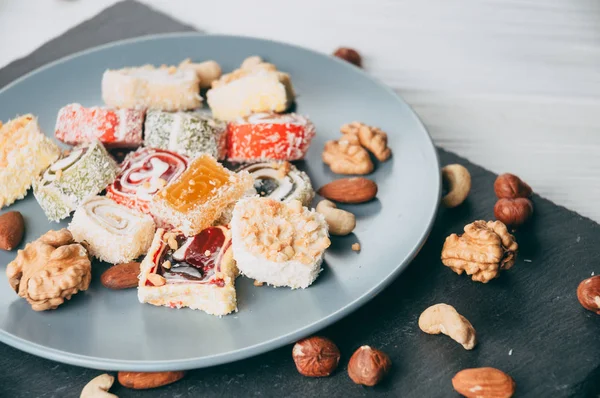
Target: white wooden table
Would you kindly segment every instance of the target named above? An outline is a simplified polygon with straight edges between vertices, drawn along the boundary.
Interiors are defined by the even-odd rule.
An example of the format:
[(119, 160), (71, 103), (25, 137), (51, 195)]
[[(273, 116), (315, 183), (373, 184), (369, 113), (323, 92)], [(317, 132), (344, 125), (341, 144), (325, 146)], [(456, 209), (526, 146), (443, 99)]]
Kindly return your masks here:
[[(224, 0), (212, 1), (180, 0), (141, 0), (153, 7), (206, 32), (248, 35), (285, 41), (329, 53), (341, 44), (355, 48), (365, 57), (365, 69), (395, 89), (411, 104), (427, 126), (436, 143), (498, 173), (509, 171), (521, 176), (541, 195), (600, 222), (600, 60), (600, 0), (320, 0)], [(111, 0), (3, 0), (0, 4), (0, 67), (31, 52), (40, 45), (117, 1)]]

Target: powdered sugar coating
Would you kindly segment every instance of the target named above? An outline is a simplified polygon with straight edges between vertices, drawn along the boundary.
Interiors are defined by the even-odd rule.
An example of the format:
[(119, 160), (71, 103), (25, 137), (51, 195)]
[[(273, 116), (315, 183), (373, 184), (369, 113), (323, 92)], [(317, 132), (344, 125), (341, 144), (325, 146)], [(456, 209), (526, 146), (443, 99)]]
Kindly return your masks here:
[(213, 88), (207, 92), (207, 100), (215, 118), (228, 121), (248, 115), (254, 112), (283, 112), (290, 107), (294, 100), (294, 92), (289, 75), (281, 72), (260, 70), (243, 76), (232, 81), (213, 81)]
[[(73, 159), (63, 167), (49, 167), (44, 173), (34, 184), (34, 195), (50, 221), (58, 221), (65, 218), (83, 202), (88, 198), (98, 194), (108, 186), (115, 178), (119, 170), (117, 165), (107, 152), (103, 145), (98, 140), (89, 144), (76, 147), (72, 150), (72, 154), (66, 156)], [(64, 163), (61, 158), (57, 164)]]
[(282, 115), (271, 113), (262, 113), (235, 120), (228, 124), (228, 143), (227, 147), (228, 159), (235, 162), (286, 160), (290, 161), (303, 159), (316, 132), (314, 125), (305, 117), (293, 113)]
[(132, 261), (149, 250), (155, 230), (155, 224), (151, 217), (121, 205), (106, 197), (96, 196), (85, 200), (76, 211), (68, 228), (77, 242), (87, 242), (91, 254), (100, 260), (115, 264)]
[(196, 74), (193, 70), (185, 68), (181, 69), (174, 67), (165, 67), (156, 68), (150, 64), (139, 67), (105, 71), (102, 80), (102, 94), (104, 102), (109, 106), (121, 108), (149, 109), (158, 109), (168, 111), (188, 110), (198, 108), (201, 104), (199, 80)]
[(166, 112), (153, 110), (148, 112), (145, 123), (145, 146), (170, 150), (193, 158), (201, 154), (208, 154), (220, 160), (224, 159), (226, 150), (226, 127), (225, 123), (217, 121), (196, 112)]
[(299, 201), (284, 203), (266, 198), (241, 199), (235, 206), (231, 223), (234, 257), (241, 273), (251, 278), (277, 286), (288, 286), (294, 288), (306, 288), (318, 277), (324, 253), (330, 244), (327, 224), (321, 214), (303, 207)]
[(8, 122), (4, 125), (0, 124), (0, 208), (10, 205), (16, 200), (23, 198), (38, 175), (60, 156), (60, 149), (48, 138), (42, 133), (36, 118), (32, 115), (25, 115)]
[(142, 127), (144, 119), (144, 111), (132, 109), (113, 109), (101, 107), (94, 107), (86, 108), (79, 104), (75, 103), (67, 105), (59, 110), (55, 130), (55, 137), (68, 145), (76, 145), (90, 142), (97, 139), (108, 147), (134, 148), (142, 144)]

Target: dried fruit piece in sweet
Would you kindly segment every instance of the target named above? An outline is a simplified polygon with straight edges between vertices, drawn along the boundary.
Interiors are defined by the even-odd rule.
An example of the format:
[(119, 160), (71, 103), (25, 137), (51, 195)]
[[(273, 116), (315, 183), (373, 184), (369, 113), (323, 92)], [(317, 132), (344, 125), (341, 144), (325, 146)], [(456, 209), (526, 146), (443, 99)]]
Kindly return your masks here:
[(58, 221), (69, 216), (83, 201), (98, 194), (108, 186), (115, 178), (118, 172), (118, 166), (98, 140), (93, 142), (76, 147), (68, 154), (50, 166), (34, 184), (34, 195), (50, 221)]
[(377, 127), (370, 126), (356, 121), (351, 123), (343, 125), (340, 130), (344, 135), (348, 135), (358, 137), (360, 144), (361, 145), (369, 150), (381, 162), (386, 161), (391, 155), (391, 149), (387, 146), (388, 138), (387, 134)]
[(109, 198), (100, 196), (96, 196), (88, 199), (80, 205), (75, 212), (69, 228), (76, 242), (86, 242), (91, 255), (99, 259), (113, 264), (129, 262), (146, 253), (151, 244), (155, 229), (155, 223), (151, 217), (122, 205), (118, 204)]
[(225, 158), (226, 148), (226, 124), (215, 120), (196, 112), (167, 112), (155, 110), (148, 110), (144, 127), (145, 137), (144, 142), (145, 146), (173, 151), (186, 156), (193, 158), (201, 154), (208, 154), (220, 160)]
[(315, 128), (311, 121), (304, 117), (295, 113), (281, 115), (270, 113), (260, 113), (237, 119), (228, 124), (227, 153), (228, 159), (233, 162), (246, 162), (280, 160), (286, 160), (290, 161), (303, 159), (315, 134)]
[(372, 173), (374, 166), (368, 153), (363, 147), (352, 138), (353, 136), (347, 135), (336, 141), (332, 140), (325, 143), (324, 150), (322, 154), (322, 159), (324, 163), (330, 166), (331, 171), (337, 174), (352, 174), (363, 175)]
[(299, 374), (309, 377), (325, 377), (330, 375), (337, 368), (340, 357), (340, 352), (337, 346), (330, 340), (326, 338), (318, 336), (314, 336), (298, 341), (294, 346), (292, 352), (292, 356)]
[(26, 245), (24, 250), (19, 250), (17, 258), (6, 267), (6, 275), (11, 286), (19, 296), (25, 298), (32, 306), (33, 311), (41, 311), (56, 308), (78, 292), (87, 290), (91, 279), (91, 265), (87, 250), (84, 246), (75, 242), (70, 232), (66, 228), (58, 231), (49, 231), (36, 240)]
[(3, 125), (0, 121), (0, 209), (11, 204), (15, 201), (23, 198), (38, 175), (60, 156), (60, 149), (48, 138), (41, 131), (37, 119), (33, 115), (29, 114), (11, 120)]
[(94, 107), (86, 108), (79, 104), (74, 103), (65, 106), (59, 110), (55, 129), (55, 135), (57, 139), (70, 145), (89, 143), (97, 139), (107, 147), (114, 148), (134, 148), (142, 145), (142, 127), (144, 119), (144, 110), (126, 109), (114, 109), (102, 107)]
[(186, 235), (191, 236), (212, 225), (229, 205), (243, 196), (252, 186), (252, 179), (248, 173), (244, 171), (237, 173), (227, 170), (213, 158), (209, 155), (201, 155), (190, 163), (188, 169), (177, 178), (173, 180), (161, 191), (154, 197), (151, 203), (151, 214), (163, 225), (170, 225), (181, 231)]
[(293, 102), (295, 96), (290, 77), (287, 73), (277, 71), (275, 65), (263, 62), (261, 58), (257, 56), (246, 58), (240, 68), (212, 82), (212, 87), (207, 93), (207, 100), (215, 118), (227, 121), (246, 116), (252, 113), (269, 112), (283, 112), (289, 108)]
[(171, 181), (177, 178), (186, 170), (189, 161), (187, 157), (178, 154), (170, 151), (152, 148), (141, 148), (126, 157), (121, 165), (121, 171), (119, 175), (107, 189), (106, 195), (118, 203), (145, 213), (149, 213), (149, 204), (156, 193)]
[(500, 271), (510, 269), (514, 264), (516, 257), (518, 246), (513, 235), (508, 232), (506, 225), (499, 221), (486, 221), (479, 220), (465, 226), (463, 235), (453, 234), (447, 237), (442, 250), (442, 262), (459, 275), (465, 272), (475, 281), (486, 283), (499, 275)]
[(139, 302), (174, 308), (188, 307), (201, 310), (213, 315), (225, 315), (235, 310), (237, 305), (234, 282), (238, 274), (231, 248), (231, 233), (226, 227), (218, 226), (205, 229), (195, 236), (186, 237), (177, 232), (158, 228), (150, 249), (142, 262), (138, 290)]
[(257, 194), (264, 197), (286, 202), (294, 200), (298, 200), (305, 206), (309, 206), (314, 196), (314, 192), (309, 178), (307, 174), (299, 170), (289, 162), (285, 161), (283, 162), (268, 162), (256, 163), (241, 167), (238, 171), (247, 171), (254, 180), (254, 188)]
[(231, 223), (234, 257), (241, 273), (251, 278), (276, 286), (287, 286), (293, 288), (305, 288), (312, 284), (320, 272), (324, 252), (330, 245), (327, 226), (323, 215), (305, 207), (298, 201), (284, 203), (270, 199), (256, 197), (240, 200), (235, 206)]

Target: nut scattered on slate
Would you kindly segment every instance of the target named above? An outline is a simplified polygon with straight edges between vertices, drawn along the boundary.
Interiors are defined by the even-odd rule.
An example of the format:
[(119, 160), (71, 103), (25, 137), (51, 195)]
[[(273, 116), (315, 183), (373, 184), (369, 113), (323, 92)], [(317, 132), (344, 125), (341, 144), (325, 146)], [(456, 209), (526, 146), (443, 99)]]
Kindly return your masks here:
[(419, 316), (418, 325), (422, 331), (429, 334), (445, 334), (463, 346), (466, 350), (470, 350), (474, 348), (476, 344), (476, 333), (474, 328), (470, 322), (463, 316), (458, 313), (455, 308), (449, 305), (441, 303), (429, 307)]
[(175, 382), (183, 378), (185, 375), (185, 371), (170, 371), (166, 372), (118, 372), (118, 382), (125, 387), (133, 389), (149, 389), (164, 386)]
[(452, 380), (453, 388), (462, 395), (468, 398), (508, 398), (512, 397), (515, 391), (515, 382), (509, 375), (497, 369), (489, 367), (479, 368), (465, 369), (457, 373)]
[(391, 367), (391, 363), (390, 359), (386, 354), (379, 350), (371, 348), (372, 347), (366, 345), (361, 347), (354, 353), (350, 359), (348, 367), (348, 375), (355, 383), (367, 386), (374, 386), (380, 382), (387, 374)]
[(317, 336), (313, 336), (299, 341), (295, 344), (292, 351), (292, 355), (298, 371), (301, 374), (308, 377), (323, 377), (328, 376), (337, 368), (340, 357), (340, 352), (337, 346), (330, 340), (326, 338)]
[(577, 289), (577, 297), (581, 305), (586, 309), (596, 313), (596, 314), (600, 315), (600, 274), (595, 276), (591, 277), (584, 280), (580, 283)]
[(494, 214), (496, 219), (511, 227), (517, 227), (522, 225), (530, 219), (533, 214), (533, 204), (529, 199), (525, 198), (514, 198), (516, 199), (500, 198), (494, 207)]
[(350, 63), (358, 67), (362, 67), (362, 58), (359, 53), (355, 50), (350, 48), (340, 47), (335, 51), (333, 55)]
[(114, 376), (107, 374), (101, 374), (90, 381), (83, 389), (80, 395), (80, 398), (118, 398), (117, 396), (108, 392), (114, 382)]
[(448, 208), (453, 208), (458, 206), (464, 202), (469, 194), (471, 187), (471, 176), (468, 170), (463, 166), (459, 164), (451, 164), (442, 168), (442, 178), (448, 189), (448, 193), (442, 198), (443, 205)]
[(518, 249), (518, 245), (514, 236), (509, 233), (505, 224), (500, 221), (488, 221), (479, 220), (465, 226), (463, 235), (452, 234), (446, 238), (441, 255), (442, 263), (460, 275), (464, 272), (472, 276), (472, 280), (486, 283), (498, 276), (501, 270), (508, 270), (514, 265)]
[(498, 176), (494, 183), (494, 189), (496, 196), (500, 199), (505, 198), (509, 199), (522, 198), (526, 198), (532, 195), (532, 191), (531, 187), (517, 176), (509, 173), (506, 173)]

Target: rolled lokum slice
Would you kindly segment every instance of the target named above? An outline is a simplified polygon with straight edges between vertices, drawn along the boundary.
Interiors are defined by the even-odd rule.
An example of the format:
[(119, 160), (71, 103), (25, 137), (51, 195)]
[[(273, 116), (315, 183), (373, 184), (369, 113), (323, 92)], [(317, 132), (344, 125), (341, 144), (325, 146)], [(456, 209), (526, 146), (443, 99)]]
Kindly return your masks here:
[(86, 200), (76, 210), (69, 228), (76, 242), (87, 242), (90, 254), (101, 260), (114, 264), (132, 261), (141, 255), (146, 254), (152, 241), (155, 230), (155, 224), (151, 217), (119, 204), (106, 197), (96, 196)]
[(96, 195), (106, 188), (116, 178), (119, 168), (99, 141), (94, 142), (76, 147), (67, 155), (51, 165), (34, 184), (34, 195), (50, 221), (58, 221), (68, 216), (73, 211), (86, 199)]
[(99, 107), (86, 108), (79, 104), (68, 104), (59, 110), (55, 130), (55, 137), (68, 145), (76, 145), (90, 142), (98, 138), (106, 147), (117, 148), (134, 148), (142, 145), (142, 131), (144, 116), (144, 110), (126, 109), (114, 109)]
[(231, 223), (233, 252), (239, 271), (250, 278), (276, 286), (287, 286), (293, 288), (305, 288), (312, 284), (320, 272), (324, 252), (330, 245), (327, 223), (321, 214), (302, 206), (300, 202), (295, 200), (288, 203), (283, 203), (272, 199), (255, 197), (241, 200), (235, 206)]
[(299, 200), (303, 206), (309, 206), (314, 197), (314, 191), (311, 184), (310, 179), (307, 174), (299, 170), (289, 162), (286, 161), (282, 162), (265, 162), (252, 164), (241, 167), (239, 171), (245, 170), (251, 175), (254, 180), (254, 188), (260, 196), (273, 199), (284, 202), (288, 202), (294, 200)]
[(230, 161), (237, 162), (280, 160), (298, 160), (303, 158), (308, 150), (311, 141), (315, 134), (315, 126), (306, 118), (296, 114), (286, 114), (282, 115), (276, 114), (261, 113), (248, 116), (229, 123), (228, 128), (228, 135), (227, 156)]
[(187, 169), (177, 178), (173, 180), (153, 198), (150, 207), (151, 214), (156, 218), (161, 225), (170, 225), (179, 230), (188, 236), (193, 236), (214, 223), (228, 206), (237, 200), (252, 187), (252, 179), (248, 173), (244, 171), (237, 173), (230, 171), (225, 168), (209, 155), (204, 154), (191, 161)]
[(28, 114), (9, 121), (4, 126), (0, 121), (0, 209), (11, 204), (15, 201), (23, 198), (34, 181), (40, 174), (44, 170), (60, 156), (60, 149), (42, 133), (36, 118), (32, 115)]
[(150, 64), (145, 66), (105, 71), (102, 80), (102, 94), (104, 102), (110, 106), (119, 108), (152, 109), (158, 109), (168, 111), (188, 110), (198, 108), (201, 104), (199, 80), (194, 70), (187, 68), (165, 67), (156, 68)]
[(208, 154), (220, 160), (225, 158), (226, 144), (226, 126), (224, 122), (219, 122), (195, 112), (177, 112), (173, 113), (158, 111), (148, 111), (145, 124), (145, 146), (170, 150), (193, 158), (201, 154)]
[(149, 213), (149, 204), (155, 194), (172, 180), (176, 179), (184, 172), (188, 165), (187, 157), (166, 150), (151, 148), (141, 148), (127, 156), (121, 165), (121, 173), (107, 189), (107, 196), (118, 203), (145, 213)]
[(212, 87), (207, 93), (207, 100), (215, 118), (227, 121), (246, 116), (255, 112), (285, 112), (293, 102), (295, 94), (290, 77), (287, 73), (277, 71), (275, 65), (263, 62), (260, 57), (254, 56), (246, 59), (240, 68), (228, 74), (223, 75), (212, 83)]
[(235, 310), (237, 306), (234, 282), (238, 272), (231, 250), (231, 234), (227, 228), (220, 226), (205, 229), (195, 236), (189, 237), (159, 228), (156, 233), (150, 250), (142, 262), (138, 288), (138, 298), (140, 302), (175, 308), (187, 307), (201, 310), (213, 315), (225, 315)]

